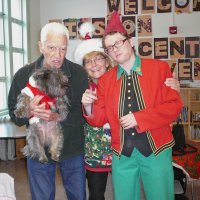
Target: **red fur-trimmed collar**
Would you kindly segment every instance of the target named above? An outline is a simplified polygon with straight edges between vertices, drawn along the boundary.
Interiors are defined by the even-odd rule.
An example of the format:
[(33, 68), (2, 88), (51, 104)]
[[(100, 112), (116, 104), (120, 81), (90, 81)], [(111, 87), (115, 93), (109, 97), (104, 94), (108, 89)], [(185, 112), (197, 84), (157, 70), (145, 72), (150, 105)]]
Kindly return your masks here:
[(32, 92), (34, 96), (39, 95), (44, 97), (40, 100), (39, 104), (40, 103), (41, 104), (45, 102), (45, 109), (50, 109), (50, 104), (49, 106), (48, 102), (52, 102), (54, 104), (56, 103), (56, 99), (54, 98), (52, 98), (37, 88), (30, 85), (32, 84), (28, 83), (27, 83), (26, 87), (27, 86)]

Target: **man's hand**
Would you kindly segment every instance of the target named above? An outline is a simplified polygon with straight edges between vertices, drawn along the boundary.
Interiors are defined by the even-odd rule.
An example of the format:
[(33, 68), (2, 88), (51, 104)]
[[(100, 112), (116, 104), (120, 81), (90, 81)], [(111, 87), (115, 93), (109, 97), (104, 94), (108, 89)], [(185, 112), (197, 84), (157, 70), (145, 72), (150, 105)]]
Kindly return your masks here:
[[(44, 97), (42, 96), (40, 96), (36, 95), (31, 101), (29, 105), (29, 109), (30, 117), (33, 116), (37, 117), (46, 121), (59, 121), (60, 119), (60, 117), (58, 113), (54, 112), (50, 109), (45, 109), (45, 103), (39, 104), (40, 100)], [(54, 107), (53, 103), (49, 102), (50, 108), (51, 106), (54, 110), (55, 109), (55, 105)]]
[(42, 104), (39, 105), (39, 103), (43, 97), (43, 96), (36, 95), (30, 102), (28, 108), (29, 112), (29, 116), (27, 117), (30, 117), (34, 115), (34, 110), (38, 107), (42, 109), (46, 108), (44, 106), (46, 105)]
[(37, 117), (46, 121), (59, 121), (60, 119), (60, 117), (58, 113), (53, 112), (49, 109), (42, 109), (38, 107), (34, 110), (34, 111), (33, 113), (35, 117)]

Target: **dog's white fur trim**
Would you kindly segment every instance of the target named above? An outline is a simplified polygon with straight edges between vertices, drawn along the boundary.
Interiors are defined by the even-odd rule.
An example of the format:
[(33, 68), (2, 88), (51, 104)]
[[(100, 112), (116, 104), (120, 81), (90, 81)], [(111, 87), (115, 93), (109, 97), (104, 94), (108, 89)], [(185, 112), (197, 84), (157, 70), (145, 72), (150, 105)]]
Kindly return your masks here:
[(36, 84), (35, 80), (32, 75), (29, 79), (29, 82), (32, 87), (37, 87)]
[[(26, 87), (20, 91), (22, 92), (20, 93), (24, 93), (30, 97), (31, 97), (31, 100), (34, 96), (34, 95), (30, 89), (31, 88)], [(29, 79), (29, 83), (32, 87), (36, 87), (36, 84), (34, 79), (32, 75)]]
[[(20, 93), (24, 93), (30, 97), (31, 99), (34, 98), (34, 94), (33, 93), (29, 87), (26, 87), (20, 91), (22, 92)], [(41, 120), (37, 117), (33, 117), (29, 119), (29, 124), (39, 123), (39, 120)], [(29, 84), (34, 87), (36, 87), (36, 84), (34, 79), (32, 75), (29, 79)]]
[(32, 99), (34, 96), (34, 95), (30, 89), (31, 88), (26, 87), (20, 91), (22, 92), (20, 93), (23, 93), (27, 95)]
[(41, 120), (37, 117), (33, 117), (29, 119), (29, 124), (39, 123), (39, 120)]

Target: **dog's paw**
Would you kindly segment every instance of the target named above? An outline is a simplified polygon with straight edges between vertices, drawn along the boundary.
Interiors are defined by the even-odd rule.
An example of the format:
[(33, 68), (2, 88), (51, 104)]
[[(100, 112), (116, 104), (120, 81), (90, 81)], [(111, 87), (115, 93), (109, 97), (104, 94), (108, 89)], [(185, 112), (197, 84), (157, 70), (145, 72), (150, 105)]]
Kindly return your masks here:
[(47, 163), (48, 161), (47, 157), (45, 157), (41, 156), (40, 158), (39, 156), (39, 162), (43, 163)]
[(25, 157), (30, 157), (31, 155), (30, 149), (29, 145), (26, 145), (25, 147), (21, 149), (21, 151)]
[(51, 158), (51, 159), (55, 161), (59, 161), (59, 156), (61, 155), (57, 154), (56, 155), (52, 155)]

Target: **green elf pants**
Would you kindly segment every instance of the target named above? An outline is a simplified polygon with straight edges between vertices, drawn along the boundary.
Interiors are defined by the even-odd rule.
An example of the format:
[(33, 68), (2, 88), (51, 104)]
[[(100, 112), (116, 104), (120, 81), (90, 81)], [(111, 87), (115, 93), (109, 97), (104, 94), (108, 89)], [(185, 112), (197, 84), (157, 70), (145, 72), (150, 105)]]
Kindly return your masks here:
[(112, 178), (114, 190), (114, 200), (140, 200), (140, 179), (141, 177), (144, 187), (145, 195), (147, 200), (174, 200), (174, 177), (172, 163), (172, 149), (166, 149), (156, 156), (152, 154), (148, 157), (143, 156), (135, 147), (130, 158), (122, 155), (121, 155), (120, 159), (115, 155), (113, 155), (112, 168)]

